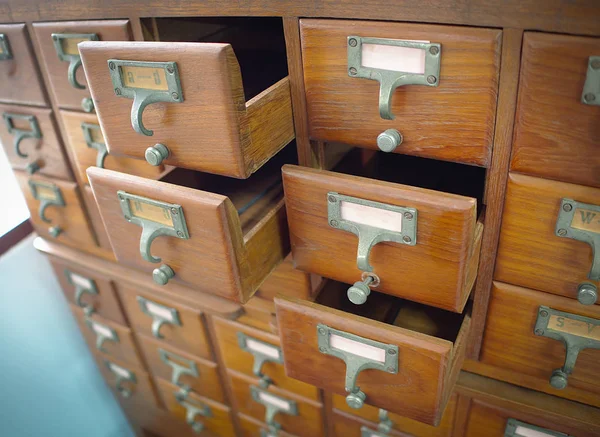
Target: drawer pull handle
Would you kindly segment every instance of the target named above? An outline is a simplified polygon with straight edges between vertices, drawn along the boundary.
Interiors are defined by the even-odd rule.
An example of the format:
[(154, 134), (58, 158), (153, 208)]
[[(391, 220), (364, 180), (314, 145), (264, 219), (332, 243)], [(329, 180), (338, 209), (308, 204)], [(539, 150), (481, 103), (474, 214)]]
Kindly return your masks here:
[[(572, 239), (586, 243), (591, 246), (593, 255), (591, 271), (588, 274), (588, 279), (595, 281), (600, 280), (600, 206), (578, 202), (572, 199), (562, 198), (555, 229), (555, 235), (559, 237)], [(590, 305), (596, 302), (598, 291), (596, 285), (585, 282), (578, 285), (578, 301), (586, 305)]]
[(13, 56), (7, 34), (1, 33), (0, 34), (0, 60), (9, 60), (13, 58)]
[[(2, 114), (9, 133), (14, 136), (13, 143), (14, 150), (16, 155), (22, 158), (28, 158), (29, 155), (22, 152), (20, 148), (20, 145), (23, 140), (28, 138), (39, 139), (43, 137), (38, 122), (37, 117), (30, 115), (10, 113), (5, 113)], [(17, 120), (23, 120), (29, 123), (30, 129), (27, 130), (16, 127), (14, 121)]]
[(112, 373), (116, 375), (116, 379), (115, 388), (123, 398), (129, 398), (132, 394), (132, 390), (126, 388), (123, 384), (125, 381), (133, 385), (137, 384), (137, 380), (135, 374), (130, 370), (117, 365), (107, 360), (104, 360), (106, 366)]
[(379, 370), (394, 374), (398, 373), (398, 346), (386, 344), (334, 329), (322, 324), (317, 324), (318, 349), (320, 353), (333, 356), (343, 360), (346, 364), (345, 389), (348, 394), (345, 401), (351, 408), (358, 409), (362, 407), (367, 395), (356, 386), (357, 375), (363, 370), (370, 369)]
[(255, 401), (265, 406), (265, 421), (268, 426), (271, 433), (276, 433), (282, 426), (274, 420), (275, 416), (281, 412), (293, 416), (298, 416), (298, 410), (297, 403), (292, 400), (286, 399), (269, 392), (262, 388), (254, 386), (250, 386), (251, 396)]
[(158, 143), (153, 146), (148, 147), (145, 152), (145, 158), (148, 163), (154, 166), (158, 166), (166, 159), (167, 159), (170, 153), (169, 149), (165, 145)]
[(566, 349), (566, 354), (564, 363), (561, 368), (553, 370), (550, 380), (550, 385), (557, 389), (563, 389), (567, 387), (569, 375), (573, 372), (579, 352), (585, 349), (600, 349), (600, 320), (590, 318), (555, 310), (546, 306), (540, 306), (538, 312), (537, 318), (534, 330), (534, 334), (538, 336), (542, 336), (563, 342)]
[(181, 398), (180, 391), (174, 393), (176, 400), (180, 405), (186, 409), (186, 423), (191, 426), (193, 431), (198, 434), (202, 432), (205, 428), (204, 424), (196, 419), (197, 416), (208, 418), (212, 417), (212, 413), (210, 407), (206, 405), (197, 402), (190, 399)]
[(253, 355), (254, 357), (253, 370), (253, 374), (261, 379), (260, 384), (261, 387), (266, 388), (274, 381), (262, 372), (262, 368), (265, 362), (271, 362), (281, 364), (283, 364), (283, 356), (281, 348), (249, 336), (241, 332), (237, 332), (238, 344), (240, 349)]
[[(153, 263), (161, 263), (161, 258), (152, 256), (151, 251), (152, 242), (159, 236), (166, 236), (189, 240), (189, 235), (182, 207), (180, 205), (167, 203), (131, 194), (119, 190), (117, 193), (124, 218), (129, 222), (142, 227), (142, 232), (140, 240), (140, 254), (144, 260)], [(169, 265), (163, 265), (153, 271), (153, 280), (160, 285), (165, 285), (176, 274)]]
[(97, 150), (96, 166), (100, 168), (104, 168), (104, 164), (105, 160), (108, 155), (107, 147), (105, 143), (100, 141), (94, 140), (94, 131), (96, 134), (96, 136), (102, 136), (100, 126), (96, 124), (82, 122), (81, 127), (87, 147)]
[(65, 206), (65, 202), (60, 189), (57, 185), (37, 180), (31, 179), (28, 181), (32, 195), (36, 200), (40, 201), (39, 211), (38, 212), (39, 216), (44, 222), (49, 223), (52, 221), (46, 217), (45, 213), (47, 208), (52, 205), (57, 206)]
[(163, 324), (170, 324), (178, 326), (182, 326), (178, 311), (176, 309), (162, 305), (139, 296), (137, 296), (137, 300), (142, 312), (149, 316), (153, 319), (152, 327), (151, 328), (153, 336), (160, 339), (164, 338), (162, 334), (160, 334), (160, 329)]
[(389, 418), (387, 410), (381, 409), (379, 411), (379, 423), (376, 431), (374, 431), (365, 426), (361, 426), (361, 437), (389, 437), (389, 434), (392, 430), (393, 426), (393, 422)]
[[(186, 398), (191, 388), (189, 385), (183, 384), (179, 381), (182, 375), (189, 375), (194, 378), (199, 378), (199, 372), (195, 362), (187, 359), (171, 352), (169, 352), (161, 348), (157, 348), (162, 361), (173, 369), (171, 379), (171, 383), (184, 389), (180, 392), (182, 399)], [(178, 363), (180, 362), (185, 363), (185, 365)], [(179, 362), (173, 361), (173, 359), (179, 361)]]
[(377, 143), (378, 147), (381, 151), (389, 153), (394, 151), (403, 141), (403, 136), (398, 130), (394, 129), (388, 129), (383, 132), (377, 137)]
[(98, 41), (98, 36), (92, 33), (88, 34), (67, 34), (53, 33), (52, 38), (56, 52), (60, 60), (64, 62), (69, 62), (67, 78), (71, 86), (76, 89), (85, 89), (85, 85), (79, 83), (76, 78), (77, 71), (82, 64), (82, 63), (77, 44), (84, 41)]
[(104, 348), (104, 341), (111, 341), (115, 343), (121, 342), (117, 333), (114, 329), (109, 326), (105, 325), (93, 320), (86, 316), (85, 321), (89, 328), (96, 336), (96, 349), (102, 352), (107, 353), (109, 352)]
[(184, 101), (178, 70), (177, 62), (150, 62), (109, 59), (108, 63), (109, 71), (115, 93), (118, 96), (134, 100), (131, 111), (131, 124), (136, 133), (152, 137), (153, 131), (146, 128), (143, 123), (143, 112), (147, 105), (160, 102), (179, 103)]
[[(392, 94), (396, 88), (406, 85), (420, 85), (434, 87), (438, 87), (440, 79), (441, 45), (437, 43), (428, 43), (388, 39), (353, 36), (347, 36), (348, 46), (347, 54), (348, 62), (348, 76), (355, 78), (360, 78), (380, 81), (379, 102), (379, 111), (381, 118), (391, 120), (395, 118), (391, 111)], [(423, 74), (404, 71), (395, 71), (381, 68), (367, 67), (363, 65), (363, 44), (400, 47), (423, 50), (425, 59), (424, 70)]]
[(583, 89), (581, 100), (582, 103), (590, 105), (600, 106), (600, 56), (590, 56), (588, 60), (588, 66), (585, 83)]
[[(529, 435), (534, 435), (537, 437), (571, 437), (570, 435), (560, 432), (554, 431), (519, 421), (513, 418), (509, 418), (506, 425), (505, 430), (504, 437), (517, 437)], [(529, 433), (526, 431), (533, 431), (533, 433)]]
[[(392, 242), (412, 246), (417, 245), (417, 228), (418, 212), (416, 208), (402, 207), (343, 195), (331, 191), (327, 195), (329, 227), (352, 233), (358, 236), (357, 266), (361, 271), (371, 273), (367, 275), (363, 274), (363, 282), (354, 284), (348, 291), (348, 298), (356, 304), (365, 303), (368, 293), (364, 292), (364, 288), (375, 287), (379, 285), (378, 277), (373, 273), (373, 268), (369, 262), (370, 253), (373, 246), (381, 242)], [(367, 283), (367, 276), (373, 277), (374, 281)]]
[(95, 312), (94, 306), (83, 303), (81, 300), (85, 292), (86, 293), (94, 296), (98, 296), (98, 290), (95, 281), (89, 278), (87, 278), (65, 269), (64, 273), (69, 283), (73, 285), (75, 289), (74, 297), (76, 305), (84, 310), (84, 314), (88, 316)]
[(40, 164), (36, 161), (29, 163), (25, 168), (26, 172), (30, 175), (32, 175), (38, 172), (41, 168)]

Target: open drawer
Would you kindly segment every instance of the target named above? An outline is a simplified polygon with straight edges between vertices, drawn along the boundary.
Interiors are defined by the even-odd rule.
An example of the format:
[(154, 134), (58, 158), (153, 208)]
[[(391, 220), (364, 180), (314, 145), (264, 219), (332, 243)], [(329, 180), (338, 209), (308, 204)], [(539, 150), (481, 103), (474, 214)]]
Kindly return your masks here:
[(155, 282), (165, 286), (171, 279), (199, 291), (218, 295), (231, 300), (244, 303), (251, 297), (271, 271), (283, 260), (289, 251), (289, 246), (280, 173), (281, 160), (286, 158), (280, 154), (247, 181), (243, 181), (180, 169), (173, 171), (159, 182), (94, 167), (88, 169), (87, 173), (118, 263), (152, 272)]
[[(346, 174), (292, 166), (282, 168), (290, 235), (295, 266), (299, 269), (350, 284), (355, 283), (348, 291), (348, 298), (355, 304), (365, 303), (372, 289), (418, 302), (457, 312), (463, 310), (476, 278), (483, 227), (483, 213), (477, 219), (477, 194), (470, 189), (479, 183), (479, 168), (396, 155), (374, 156), (374, 176), (384, 179), (390, 174), (392, 179), (382, 180), (360, 177), (342, 163), (338, 171), (351, 172)], [(363, 175), (364, 165), (357, 174)], [(412, 184), (436, 190), (416, 187)], [(468, 195), (449, 194), (455, 192)]]
[(231, 45), (218, 43), (156, 42), (86, 42), (79, 46), (88, 81), (108, 149), (111, 154), (146, 159), (150, 165), (165, 164), (238, 178), (247, 178), (294, 138), (289, 81), (286, 76), (246, 102), (240, 67)]
[(394, 312), (370, 311), (369, 317), (350, 313), (349, 310), (372, 306), (374, 310), (381, 305), (374, 300), (361, 307), (352, 306), (338, 294), (344, 290), (327, 286), (315, 303), (276, 296), (275, 301), (285, 368), (288, 376), (337, 394), (345, 394), (347, 405), (358, 410), (364, 403), (434, 426), (439, 424), (459, 373), (464, 358), (471, 320), (468, 312), (457, 314), (396, 298), (386, 297), (393, 301)]

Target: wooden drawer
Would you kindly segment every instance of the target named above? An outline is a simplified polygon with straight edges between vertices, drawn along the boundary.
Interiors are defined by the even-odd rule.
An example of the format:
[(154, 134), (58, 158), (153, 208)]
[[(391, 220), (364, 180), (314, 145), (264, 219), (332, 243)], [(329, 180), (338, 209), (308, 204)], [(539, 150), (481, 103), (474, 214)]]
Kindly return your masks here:
[(109, 156), (96, 115), (62, 110), (60, 112), (67, 139), (68, 145), (72, 151), (78, 178), (81, 184), (89, 183), (86, 172), (86, 168), (96, 166), (152, 179), (158, 179), (165, 168), (161, 165), (155, 167), (148, 166), (144, 161), (128, 158)]
[(218, 344), (223, 362), (226, 367), (249, 376), (259, 377), (263, 375), (268, 378), (277, 387), (310, 399), (319, 400), (318, 388), (287, 377), (284, 369), (280, 343), (277, 336), (248, 327), (241, 324), (213, 317), (213, 323)]
[[(184, 170), (176, 170), (169, 175), (169, 181), (154, 181), (94, 167), (87, 169), (90, 182), (117, 259), (122, 264), (153, 273), (156, 282), (164, 286), (173, 276), (173, 281), (205, 293), (214, 294), (233, 301), (244, 303), (251, 297), (268, 275), (288, 254), (289, 244), (278, 160), (273, 160), (248, 181), (243, 181)], [(162, 232), (165, 236), (154, 240)], [(147, 244), (140, 244), (142, 238)]]
[(155, 377), (171, 382), (176, 385), (190, 388), (194, 393), (224, 404), (227, 402), (223, 393), (222, 386), (215, 363), (195, 356), (167, 345), (164, 342), (139, 333), (137, 339), (149, 369)]
[(0, 112), (4, 118), (0, 123), (0, 139), (12, 168), (19, 170), (26, 171), (31, 174), (36, 173), (65, 180), (73, 180), (64, 151), (57, 133), (54, 118), (50, 109), (0, 104)]
[(80, 307), (86, 312), (97, 314), (102, 317), (123, 325), (127, 325), (127, 322), (113, 286), (112, 282), (97, 272), (67, 263), (60, 262), (56, 259), (51, 259), (50, 262), (55, 272), (57, 278), (66, 297), (70, 304)]
[(600, 142), (600, 131), (598, 127), (600, 94), (595, 94), (594, 104), (585, 104), (583, 99), (586, 76), (589, 70), (592, 85), (600, 80), (597, 75), (595, 79), (591, 75), (594, 71), (588, 58), (600, 56), (600, 39), (528, 32), (524, 35), (517, 110), (515, 122), (511, 170), (543, 177), (591, 186), (600, 187), (600, 155), (597, 147)]
[(243, 313), (235, 320), (239, 323), (258, 329), (278, 335), (278, 331), (275, 312), (275, 306), (272, 300), (263, 299), (258, 297), (254, 297), (243, 305)]
[(185, 399), (179, 400), (176, 396), (180, 388), (166, 381), (158, 379), (157, 382), (160, 395), (168, 411), (180, 421), (187, 422), (193, 431), (195, 426), (203, 431), (198, 431), (196, 435), (203, 437), (230, 437), (235, 435), (235, 433), (232, 422), (231, 410), (226, 406), (195, 394), (191, 392)]
[(70, 305), (72, 311), (90, 350), (108, 359), (114, 359), (138, 367), (144, 367), (135, 343), (132, 332), (129, 328), (103, 318), (95, 314), (91, 316), (86, 316), (80, 308)]
[(324, 435), (323, 424), (323, 415), (322, 404), (297, 397), (272, 385), (267, 389), (259, 388), (259, 380), (245, 376), (236, 372), (228, 371), (231, 387), (238, 412), (264, 422), (268, 424), (268, 410), (274, 410), (273, 422), (280, 425), (282, 431), (302, 437), (318, 437)]
[[(269, 432), (268, 426), (263, 422), (243, 414), (238, 414), (238, 420), (240, 424), (241, 430), (240, 437), (251, 437), (262, 436), (261, 432), (266, 433), (266, 437), (269, 437), (268, 430)], [(294, 437), (292, 435), (282, 431), (278, 431), (277, 437)]]
[[(600, 371), (600, 350), (590, 349), (599, 346), (600, 322), (600, 308), (596, 306), (583, 306), (570, 299), (501, 283), (495, 282), (492, 291), (482, 349), (480, 363), (498, 368), (493, 377), (517, 384), (592, 405), (600, 406), (600, 384), (597, 377)], [(577, 327), (582, 325), (585, 332), (582, 337), (588, 339), (588, 348), (581, 350), (576, 359), (572, 373), (568, 378), (567, 386), (563, 390), (552, 387), (549, 382), (554, 370), (562, 368), (565, 360), (565, 346), (562, 341), (533, 333), (546, 331), (553, 332), (561, 331), (560, 326), (553, 330), (536, 325), (542, 305), (550, 309), (589, 318), (589, 322), (574, 321), (569, 317), (563, 317), (555, 323), (559, 325), (564, 323), (569, 331), (578, 334)], [(555, 385), (560, 381), (561, 377), (554, 377)]]
[(316, 303), (280, 297), (275, 300), (286, 374), (291, 377), (334, 393), (347, 395), (347, 402), (352, 408), (359, 409), (365, 403), (431, 425), (439, 425), (463, 361), (470, 327), (470, 316), (453, 313), (376, 293), (372, 297), (387, 298), (389, 309), (382, 313), (382, 303), (375, 299), (358, 308), (344, 300), (330, 296), (333, 290), (325, 287)]
[(12, 103), (18, 103), (30, 105), (47, 106), (47, 101), (39, 72), (29, 38), (26, 25), (22, 24), (8, 24), (0, 25), (0, 35), (2, 35), (0, 43), (0, 76), (2, 80), (0, 84), (0, 101)]
[[(401, 143), (394, 149), (395, 144), (385, 144), (382, 150), (431, 158), (487, 166), (491, 156), (499, 74), (501, 30), (400, 23), (302, 19), (301, 26), (302, 54), (310, 136), (314, 139), (348, 144), (378, 150), (379, 135), (392, 128), (401, 135)], [(425, 42), (440, 45), (419, 49), (381, 45), (383, 41), (369, 41), (364, 38), (379, 38), (410, 41)], [(393, 92), (390, 88), (401, 74), (394, 76), (393, 70), (415, 73), (417, 86), (403, 86)], [(386, 91), (380, 91), (378, 80), (368, 80), (369, 75), (386, 78)], [(405, 84), (414, 76), (404, 77)]]
[(283, 294), (290, 297), (295, 297), (299, 299), (313, 300), (320, 287), (322, 278), (315, 275), (304, 272), (295, 268), (293, 258), (290, 253), (282, 263), (277, 266), (261, 285), (256, 293), (256, 297), (272, 301), (275, 296), (279, 294)]
[(465, 305), (476, 277), (484, 220), (477, 220), (477, 200), (473, 198), (333, 172), (286, 165), (282, 168), (288, 220), (295, 266), (300, 269), (347, 283), (352, 283), (370, 277), (376, 279), (369, 286), (357, 284), (365, 290), (356, 291), (357, 285), (348, 290), (348, 297), (358, 305), (368, 299), (369, 288), (393, 295), (460, 313)]
[[(392, 435), (396, 432), (416, 437), (451, 437), (453, 432), (453, 427), (457, 404), (457, 397), (454, 393), (448, 402), (440, 424), (436, 427), (430, 426), (408, 418), (392, 413), (386, 414), (392, 426)], [(369, 428), (375, 432), (377, 429), (376, 425), (381, 422), (380, 413), (379, 409), (366, 404), (360, 410), (353, 409), (348, 406), (344, 397), (333, 393), (332, 398), (332, 405), (335, 411), (340, 411), (349, 415), (357, 416), (368, 421), (372, 424)], [(358, 425), (352, 426), (352, 433), (345, 434), (341, 431), (340, 427), (345, 430), (347, 426), (338, 426), (337, 414), (333, 413), (336, 418), (334, 420), (337, 437), (350, 437), (352, 436), (361, 437), (360, 430), (360, 422), (353, 422)]]
[(89, 216), (90, 222), (98, 241), (98, 244), (105, 258), (114, 262), (115, 258), (106, 229), (102, 220), (98, 207), (96, 203), (90, 186), (86, 185), (81, 187), (82, 194), (82, 198), (86, 207)]
[[(34, 32), (43, 64), (50, 83), (50, 88), (58, 107), (91, 112), (93, 105), (79, 54), (78, 43), (92, 38), (102, 41), (126, 41), (131, 39), (129, 20), (99, 20), (97, 21), (76, 21), (41, 23), (33, 23)], [(57, 48), (60, 44), (63, 52), (60, 56)], [(69, 73), (72, 69), (74, 78), (70, 80)]]
[[(152, 165), (159, 162), (180, 167), (239, 178), (247, 178), (294, 138), (289, 82), (286, 77), (246, 102), (239, 65), (231, 45), (212, 43), (146, 42), (124, 43), (87, 42), (80, 47), (83, 61), (108, 147), (111, 153), (147, 159)], [(125, 78), (123, 71), (138, 81), (151, 70), (162, 84), (137, 85)], [(140, 111), (132, 109), (134, 95), (149, 94), (148, 89), (154, 90), (155, 104), (140, 103)], [(119, 65), (120, 61), (143, 62), (161, 61), (162, 65), (129, 67)], [(165, 156), (159, 154), (155, 144), (162, 144), (168, 151)], [(111, 74), (110, 65), (114, 67)]]
[(168, 300), (148, 291), (142, 291), (119, 284), (118, 290), (132, 327), (139, 333), (162, 340), (165, 345), (170, 345), (201, 358), (212, 360), (213, 354), (207, 338), (202, 312), (175, 302)]
[[(588, 304), (593, 303), (600, 283), (600, 248), (596, 248), (596, 271), (592, 270), (594, 257), (592, 248), (587, 242), (569, 238), (578, 230), (570, 227), (570, 223), (582, 230), (589, 229), (591, 238), (595, 236), (597, 242), (600, 229), (600, 189), (545, 180), (517, 174), (510, 174), (507, 189), (495, 275), (497, 280), (572, 298), (577, 298)], [(570, 211), (576, 221), (566, 220), (568, 237), (560, 238), (557, 223), (559, 216), (566, 217)], [(567, 202), (571, 208), (561, 204), (561, 199), (570, 199), (576, 202), (596, 205), (596, 211), (584, 211), (575, 204)]]
[(74, 247), (80, 250), (96, 249), (97, 245), (79, 194), (77, 183), (63, 181), (35, 176), (29, 176), (23, 172), (14, 172), (31, 214), (30, 219), (36, 231), (42, 236), (49, 239), (56, 238), (57, 242)]

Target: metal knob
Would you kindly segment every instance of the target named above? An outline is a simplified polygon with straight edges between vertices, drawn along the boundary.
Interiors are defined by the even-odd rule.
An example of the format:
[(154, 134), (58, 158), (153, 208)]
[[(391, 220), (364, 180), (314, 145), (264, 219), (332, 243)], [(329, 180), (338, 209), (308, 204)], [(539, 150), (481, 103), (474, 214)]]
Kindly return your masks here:
[(361, 409), (364, 404), (365, 398), (366, 400), (366, 396), (362, 391), (358, 391), (353, 393), (348, 394), (346, 397), (346, 401), (348, 406), (354, 409)]
[(355, 282), (354, 285), (349, 288), (347, 292), (347, 296), (351, 302), (357, 305), (360, 305), (365, 303), (371, 291), (369, 286), (375, 279), (371, 276), (367, 276), (363, 281)]
[(555, 369), (552, 374), (550, 380), (550, 385), (555, 388), (561, 390), (567, 387), (568, 383), (568, 374), (563, 371), (560, 369)]
[(63, 231), (63, 229), (58, 226), (54, 226), (50, 228), (49, 228), (48, 232), (52, 237), (57, 238)]
[(577, 298), (580, 303), (584, 305), (592, 305), (596, 303), (598, 296), (598, 289), (594, 284), (590, 283), (583, 283), (578, 286)]
[(41, 167), (40, 166), (37, 162), (34, 162), (30, 163), (26, 166), (26, 170), (29, 175), (32, 175), (39, 171)]
[(399, 131), (395, 129), (388, 129), (378, 135), (377, 140), (377, 147), (384, 152), (392, 152), (403, 142), (403, 138)]
[(161, 266), (153, 270), (153, 276), (154, 282), (160, 285), (166, 285), (170, 279), (174, 277), (175, 274), (172, 268), (167, 265), (163, 264)]
[(91, 113), (93, 110), (94, 112), (95, 106), (93, 100), (89, 97), (85, 97), (87, 98), (83, 98), (81, 102), (82, 109), (86, 112)]
[(147, 148), (145, 152), (145, 158), (148, 163), (154, 166), (160, 165), (164, 159), (166, 159), (169, 155), (169, 149), (163, 144), (158, 143), (153, 146)]

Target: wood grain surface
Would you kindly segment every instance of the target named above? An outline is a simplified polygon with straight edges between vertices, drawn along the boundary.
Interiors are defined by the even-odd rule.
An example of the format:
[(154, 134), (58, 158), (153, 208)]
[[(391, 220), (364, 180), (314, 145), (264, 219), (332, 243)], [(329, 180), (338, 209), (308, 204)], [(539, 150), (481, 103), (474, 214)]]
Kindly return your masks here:
[[(80, 50), (99, 118), (109, 151), (113, 154), (143, 159), (146, 148), (157, 143), (165, 144), (171, 152), (165, 164), (239, 178), (247, 178), (294, 138), (289, 83), (286, 77), (249, 101), (245, 101), (240, 68), (231, 45), (214, 43), (138, 42), (122, 43), (88, 42), (81, 44)], [(151, 138), (136, 133), (131, 126), (131, 108), (134, 100), (115, 95), (107, 63), (108, 59), (138, 61), (177, 62), (184, 102), (177, 103), (158, 102), (147, 106), (142, 116), (145, 127), (155, 132)]]
[(381, 280), (380, 284), (375, 290), (457, 312), (461, 312), (473, 285), (479, 253), (476, 249), (481, 235), (477, 230), (476, 209), (476, 199), (403, 185), (335, 173), (292, 166), (284, 166), (283, 171), (287, 211), (295, 267), (346, 283), (352, 283), (361, 279), (361, 273), (356, 264), (358, 240), (355, 234), (333, 228), (328, 223), (327, 192), (336, 192), (345, 195), (398, 206), (413, 207), (418, 210), (417, 245), (411, 246), (385, 242), (375, 245), (371, 250), (370, 263)]
[(22, 104), (41, 106), (47, 106), (47, 99), (29, 37), (25, 24), (0, 25), (0, 34), (4, 34), (9, 45), (13, 58), (0, 61), (0, 76), (2, 80), (0, 84), (0, 101), (4, 102)]
[(588, 69), (588, 57), (600, 55), (600, 39), (526, 32), (523, 42), (522, 68), (520, 73), (518, 106), (516, 116), (511, 170), (546, 178), (596, 187), (600, 187), (600, 154), (598, 146), (600, 142), (600, 107), (580, 103)]
[[(238, 418), (240, 423), (241, 431), (240, 437), (255, 437), (260, 435), (261, 430), (268, 431), (268, 426), (263, 422), (243, 414), (238, 414)], [(288, 433), (279, 430), (278, 437), (295, 437)]]
[[(3, 119), (0, 123), (0, 141), (11, 165), (14, 169), (24, 171), (28, 164), (36, 162), (40, 168), (37, 174), (65, 180), (74, 180), (55, 124), (55, 120), (51, 110), (43, 108), (36, 108), (21, 106), (0, 104), (0, 114), (33, 115), (37, 120), (41, 134), (41, 138), (24, 138), (20, 144), (20, 151), (29, 156), (25, 158), (19, 157), (16, 153), (14, 147), (15, 134), (9, 133), (8, 128)], [(15, 118), (13, 122), (15, 127), (27, 131), (33, 130), (28, 121)]]
[(78, 83), (85, 85), (85, 89), (77, 89), (71, 86), (68, 80), (68, 74), (69, 62), (61, 61), (58, 56), (52, 38), (52, 33), (66, 33), (77, 34), (96, 33), (100, 41), (127, 41), (131, 39), (131, 33), (128, 20), (97, 20), (93, 21), (68, 21), (45, 23), (33, 23), (35, 41), (41, 54), (40, 62), (44, 64), (54, 101), (58, 107), (81, 111), (81, 105), (82, 99), (90, 97), (90, 90), (87, 84), (83, 66), (76, 71), (76, 78)]
[(97, 205), (94, 198), (90, 185), (84, 185), (81, 189), (82, 199), (87, 209), (89, 216), (90, 223), (98, 241), (98, 250), (102, 251), (104, 258), (112, 261), (116, 260), (106, 229), (103, 222)]
[(295, 269), (291, 253), (273, 271), (264, 281), (256, 293), (256, 297), (271, 300), (278, 294), (310, 300), (314, 299), (315, 294), (321, 283), (321, 278), (299, 270)]
[[(301, 19), (301, 32), (305, 83), (310, 135), (312, 139), (344, 143), (377, 150), (377, 136), (387, 129), (396, 129), (403, 135), (403, 142), (394, 152), (444, 160), (460, 162), (488, 167), (492, 145), (500, 60), (501, 32), (497, 30), (434, 26), (418, 24)], [(378, 113), (379, 81), (351, 77), (348, 73), (347, 55), (349, 35), (382, 38), (427, 41), (441, 43), (441, 69), (438, 87), (418, 86), (404, 86), (394, 90), (391, 109), (396, 120), (383, 120)]]
[[(590, 281), (587, 277), (592, 265), (592, 248), (587, 243), (554, 235), (562, 198), (569, 198), (580, 202), (600, 205), (600, 189), (552, 181), (511, 173), (509, 177), (495, 275), (496, 280), (576, 299), (578, 284)], [(600, 281), (591, 281), (599, 287)]]

